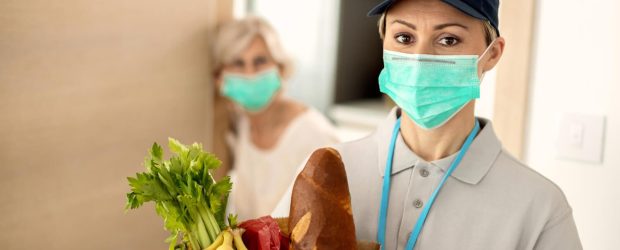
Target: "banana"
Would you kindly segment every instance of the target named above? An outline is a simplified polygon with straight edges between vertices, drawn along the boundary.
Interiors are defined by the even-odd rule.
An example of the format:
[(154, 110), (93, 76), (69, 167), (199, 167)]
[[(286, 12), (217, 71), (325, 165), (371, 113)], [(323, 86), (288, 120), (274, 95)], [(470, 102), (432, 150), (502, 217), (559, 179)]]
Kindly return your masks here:
[(223, 244), (216, 249), (217, 250), (234, 250), (232, 243), (233, 243), (233, 236), (229, 230), (225, 230), (223, 233)]
[(220, 246), (222, 245), (224, 238), (224, 232), (221, 232), (212, 244), (208, 246), (205, 250), (215, 250)]
[(245, 230), (241, 228), (239, 228), (234, 230), (228, 229), (222, 231), (211, 245), (204, 249), (205, 250), (247, 250), (247, 249), (242, 240), (241, 236)]
[(247, 250), (247, 249), (242, 240), (241, 236), (243, 233), (244, 229), (239, 228), (232, 231), (233, 238), (236, 249), (237, 250)]

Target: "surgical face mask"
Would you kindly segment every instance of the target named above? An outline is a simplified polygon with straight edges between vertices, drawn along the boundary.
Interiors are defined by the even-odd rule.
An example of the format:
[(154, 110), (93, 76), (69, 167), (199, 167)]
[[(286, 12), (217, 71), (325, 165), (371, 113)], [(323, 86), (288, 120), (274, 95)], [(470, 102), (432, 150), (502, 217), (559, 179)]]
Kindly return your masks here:
[(220, 91), (223, 96), (227, 97), (239, 105), (244, 109), (252, 113), (259, 112), (266, 108), (271, 101), (273, 97), (281, 87), (281, 82), (277, 68), (273, 68), (250, 77), (232, 74), (224, 74), (223, 79), (223, 84)]
[(383, 55), (384, 63), (384, 68), (381, 72), (379, 78), (380, 91), (391, 97), (398, 106), (402, 108), (417, 125), (425, 129), (432, 129), (442, 126), (453, 117), (470, 101), (480, 97), (480, 79), (478, 75), (478, 59), (483, 57), (491, 46), (480, 56), (476, 55), (438, 55), (408, 54), (385, 50)]

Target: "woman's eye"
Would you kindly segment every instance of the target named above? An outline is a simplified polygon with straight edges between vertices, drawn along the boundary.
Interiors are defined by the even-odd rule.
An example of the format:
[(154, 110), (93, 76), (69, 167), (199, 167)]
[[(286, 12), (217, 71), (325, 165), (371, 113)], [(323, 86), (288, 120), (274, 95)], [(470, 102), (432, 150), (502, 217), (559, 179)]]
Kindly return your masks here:
[(413, 42), (413, 37), (411, 35), (407, 34), (397, 34), (395, 37), (395, 38), (398, 43), (405, 44), (409, 44)]
[(457, 38), (453, 37), (444, 37), (439, 40), (439, 43), (443, 46), (449, 47), (454, 46), (460, 42)]
[(260, 66), (267, 63), (267, 58), (264, 56), (259, 56), (254, 59), (254, 65), (256, 66)]
[(243, 68), (244, 66), (244, 62), (241, 60), (234, 60), (232, 64), (234, 67), (239, 68)]

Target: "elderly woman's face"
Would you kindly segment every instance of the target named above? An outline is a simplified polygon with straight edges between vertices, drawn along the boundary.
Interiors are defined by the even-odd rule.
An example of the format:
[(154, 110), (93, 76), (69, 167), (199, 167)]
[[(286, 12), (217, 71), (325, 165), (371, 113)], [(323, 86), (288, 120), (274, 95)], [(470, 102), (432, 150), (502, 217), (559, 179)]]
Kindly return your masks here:
[[(386, 28), (383, 44), (384, 49), (399, 52), (413, 54), (454, 55), (481, 55), (487, 47), (483, 22), (467, 15), (455, 8), (438, 0), (400, 0), (388, 10), (385, 22)], [(489, 61), (488, 57), (499, 59), (497, 55), (484, 56), (488, 59), (481, 62), (480, 73), (493, 67), (497, 61), (492, 59), (491, 65), (487, 65)], [(496, 51), (491, 50), (489, 54), (497, 54)], [(500, 44), (503, 48), (503, 39)]]
[(225, 65), (223, 69), (223, 73), (230, 73), (246, 75), (250, 76), (260, 72), (277, 66), (277, 65), (271, 55), (265, 42), (262, 38), (257, 36), (253, 39), (245, 50), (229, 64)]

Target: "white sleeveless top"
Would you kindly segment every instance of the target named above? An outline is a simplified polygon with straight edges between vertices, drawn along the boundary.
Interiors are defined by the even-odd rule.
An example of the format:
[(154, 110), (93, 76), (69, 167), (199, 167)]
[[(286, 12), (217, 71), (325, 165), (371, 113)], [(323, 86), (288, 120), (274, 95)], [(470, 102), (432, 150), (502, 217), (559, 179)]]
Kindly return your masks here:
[(250, 136), (250, 124), (246, 117), (240, 117), (238, 124), (238, 134), (236, 138), (230, 137), (229, 142), (234, 154), (234, 167), (231, 176), (233, 183), (233, 189), (229, 198), (228, 212), (237, 214), (240, 221), (256, 218), (270, 214), (295, 177), (297, 168), (315, 149), (336, 143), (338, 139), (335, 128), (321, 113), (311, 107), (293, 119), (287, 127), (274, 147), (265, 150), (257, 147), (252, 143)]

